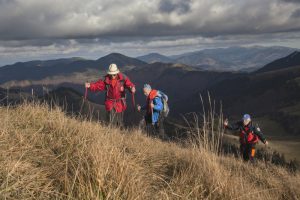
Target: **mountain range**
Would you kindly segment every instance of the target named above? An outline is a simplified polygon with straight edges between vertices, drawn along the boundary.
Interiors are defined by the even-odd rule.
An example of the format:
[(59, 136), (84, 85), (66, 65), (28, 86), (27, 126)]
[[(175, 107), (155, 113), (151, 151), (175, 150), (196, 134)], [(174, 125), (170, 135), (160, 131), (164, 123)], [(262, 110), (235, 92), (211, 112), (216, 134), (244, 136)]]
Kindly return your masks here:
[(197, 67), (201, 69), (219, 71), (254, 71), (275, 60), (281, 58), (290, 54), (298, 49), (283, 47), (276, 47), (278, 46), (268, 47), (255, 46), (253, 47), (232, 47), (226, 48), (208, 49), (172, 56), (165, 56), (160, 54), (154, 53), (138, 57), (137, 58), (148, 63), (158, 62), (169, 63), (179, 63)]
[(97, 60), (89, 60), (81, 58), (60, 59), (54, 60), (43, 61), (39, 61), (19, 62), (12, 65), (7, 65), (0, 68), (0, 84), (10, 81), (35, 80), (40, 80), (47, 77), (60, 76), (67, 76), (73, 73), (80, 73), (85, 72), (89, 70), (100, 71), (106, 71), (108, 64), (115, 63), (123, 69), (123, 66), (129, 68), (133, 66), (142, 66), (146, 64), (146, 63), (137, 59), (128, 57), (124, 55), (117, 53), (112, 53)]

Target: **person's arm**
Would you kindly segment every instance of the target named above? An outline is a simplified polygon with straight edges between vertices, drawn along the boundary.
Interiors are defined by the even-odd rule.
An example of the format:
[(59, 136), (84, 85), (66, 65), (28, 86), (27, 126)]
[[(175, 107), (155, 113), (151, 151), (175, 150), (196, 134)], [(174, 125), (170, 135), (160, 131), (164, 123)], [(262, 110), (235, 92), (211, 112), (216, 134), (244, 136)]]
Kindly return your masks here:
[(147, 106), (146, 105), (142, 105), (142, 106), (138, 104), (137, 107), (138, 112), (139, 111), (148, 109), (147, 108)]
[(104, 81), (103, 82), (100, 78), (100, 80), (96, 81), (98, 82), (90, 83), (90, 87), (89, 88), (92, 92), (101, 91), (105, 90), (106, 89)]
[(147, 109), (147, 105), (143, 105), (142, 107), (141, 105), (141, 110), (146, 110)]
[(124, 81), (124, 83), (125, 87), (131, 91), (131, 92), (135, 93), (135, 86), (130, 80), (127, 76)]
[(225, 128), (229, 130), (239, 130), (240, 126), (240, 122), (237, 122), (233, 124), (229, 124), (227, 118), (224, 123)]
[(163, 109), (163, 105), (161, 99), (162, 98), (157, 97), (153, 99), (153, 103), (154, 105), (153, 110), (157, 111), (161, 111)]
[(253, 127), (254, 131), (253, 129), (254, 134), (256, 134), (258, 136), (262, 143), (266, 144), (267, 142), (267, 141), (264, 135), (261, 131), (259, 127)]

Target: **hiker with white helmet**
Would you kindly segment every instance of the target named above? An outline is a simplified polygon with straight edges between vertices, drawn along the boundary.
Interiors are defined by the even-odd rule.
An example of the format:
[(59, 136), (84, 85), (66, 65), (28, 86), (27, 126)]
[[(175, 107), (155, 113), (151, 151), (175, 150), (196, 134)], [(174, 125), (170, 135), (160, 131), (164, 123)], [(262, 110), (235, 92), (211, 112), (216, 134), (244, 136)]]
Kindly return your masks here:
[(146, 101), (146, 105), (142, 106), (138, 105), (136, 109), (140, 112), (142, 110), (146, 110), (146, 114), (144, 118), (146, 125), (146, 130), (148, 135), (157, 135), (164, 136), (163, 123), (163, 117), (166, 117), (168, 113), (168, 105), (167, 103), (168, 99), (167, 95), (160, 91), (151, 88), (150, 84), (145, 84), (143, 88), (143, 92), (146, 97), (147, 97)]
[(259, 140), (267, 146), (268, 142), (262, 133), (259, 127), (256, 127), (252, 125), (252, 120), (250, 115), (248, 114), (244, 114), (242, 120), (237, 122), (233, 124), (229, 124), (228, 119), (225, 119), (224, 124), (225, 128), (231, 130), (238, 130), (240, 133), (240, 151), (241, 155), (245, 161), (251, 160), (249, 161), (254, 162), (255, 151), (255, 147)]
[(105, 107), (107, 112), (107, 119), (112, 125), (123, 126), (123, 114), (127, 107), (126, 102), (126, 89), (128, 89), (133, 95), (136, 91), (135, 86), (126, 75), (122, 74), (119, 70), (116, 64), (111, 64), (108, 70), (106, 75), (103, 80), (101, 79), (96, 82), (90, 83), (85, 83), (85, 87), (94, 92), (99, 91), (106, 91), (105, 103)]

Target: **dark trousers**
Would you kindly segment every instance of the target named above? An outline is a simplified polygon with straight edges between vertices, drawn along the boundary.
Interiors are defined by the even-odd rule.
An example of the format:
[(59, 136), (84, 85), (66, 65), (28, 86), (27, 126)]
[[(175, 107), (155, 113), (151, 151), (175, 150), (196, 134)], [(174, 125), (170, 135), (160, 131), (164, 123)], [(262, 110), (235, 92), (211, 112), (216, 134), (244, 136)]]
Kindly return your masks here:
[(146, 128), (146, 132), (148, 136), (151, 136), (164, 138), (164, 133), (163, 118), (161, 117), (160, 116), (159, 121), (153, 124), (152, 121), (151, 115), (146, 115), (145, 118)]
[(124, 123), (123, 125), (123, 117), (124, 113), (123, 112), (117, 113), (114, 108), (110, 111), (107, 111), (107, 119), (108, 125), (114, 126), (117, 127), (123, 127)]
[(247, 161), (251, 160), (249, 161), (254, 162), (255, 150), (255, 146), (257, 145), (253, 144), (241, 144), (240, 147), (240, 152), (243, 159), (243, 160)]

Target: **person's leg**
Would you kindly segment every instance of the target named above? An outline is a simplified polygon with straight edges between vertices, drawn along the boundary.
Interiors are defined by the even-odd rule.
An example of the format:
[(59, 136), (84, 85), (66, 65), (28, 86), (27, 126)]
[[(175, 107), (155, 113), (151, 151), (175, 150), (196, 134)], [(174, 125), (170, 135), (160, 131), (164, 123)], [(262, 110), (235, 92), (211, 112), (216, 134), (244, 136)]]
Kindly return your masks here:
[(120, 126), (123, 127), (124, 125), (124, 112), (121, 112), (120, 115)]
[(169, 139), (166, 133), (165, 134), (164, 123), (164, 117), (161, 117), (159, 121), (158, 128), (158, 133), (161, 139), (166, 140), (168, 140)]
[(111, 111), (106, 111), (106, 124), (109, 125), (110, 125), (111, 119)]
[(155, 128), (153, 124), (151, 123), (146, 123), (146, 130), (147, 136), (154, 136), (155, 134)]
[(149, 115), (145, 115), (144, 117), (145, 125), (145, 129), (147, 136), (151, 136), (152, 134), (152, 125)]
[(123, 127), (123, 112), (119, 112), (121, 113), (115, 113), (115, 125), (118, 127)]
[(242, 157), (244, 161), (248, 161), (249, 159), (248, 153), (248, 149), (247, 144), (240, 144), (240, 151), (241, 157)]
[(107, 119), (108, 125), (113, 126), (115, 126), (116, 120), (116, 113), (114, 107), (111, 111), (107, 111)]
[(244, 151), (245, 157), (244, 161), (245, 159), (245, 161), (249, 161), (251, 156), (251, 151), (252, 147), (251, 149), (252, 145), (250, 144), (246, 144), (245, 153)]
[(239, 151), (240, 149), (240, 154), (241, 158), (245, 159), (244, 158), (244, 145), (242, 144), (240, 144), (240, 148)]

